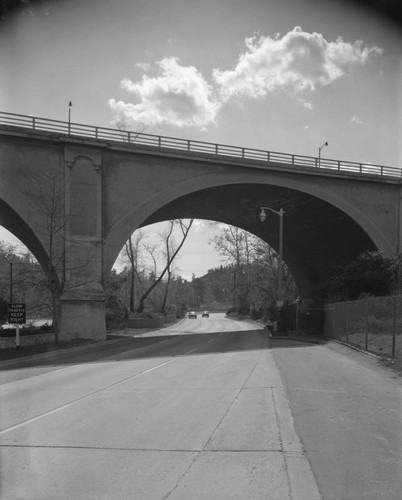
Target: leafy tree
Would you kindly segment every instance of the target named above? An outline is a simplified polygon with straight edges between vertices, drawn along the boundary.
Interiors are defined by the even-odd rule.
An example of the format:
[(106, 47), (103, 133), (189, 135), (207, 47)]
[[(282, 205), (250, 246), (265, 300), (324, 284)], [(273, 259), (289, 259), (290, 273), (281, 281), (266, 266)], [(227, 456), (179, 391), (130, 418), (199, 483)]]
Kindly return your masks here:
[(387, 295), (395, 291), (398, 284), (398, 279), (400, 264), (400, 255), (390, 258), (384, 257), (381, 252), (375, 251), (368, 251), (359, 255), (356, 259), (345, 266), (337, 266), (330, 277), (317, 291), (316, 296), (322, 300), (331, 301), (355, 300), (365, 296), (382, 296)]

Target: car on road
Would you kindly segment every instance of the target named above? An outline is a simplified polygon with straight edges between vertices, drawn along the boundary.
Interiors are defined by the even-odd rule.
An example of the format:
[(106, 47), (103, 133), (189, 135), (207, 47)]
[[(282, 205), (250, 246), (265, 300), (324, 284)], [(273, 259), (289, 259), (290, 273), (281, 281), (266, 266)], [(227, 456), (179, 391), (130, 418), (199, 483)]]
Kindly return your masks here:
[(203, 311), (202, 316), (203, 317), (209, 318), (209, 311)]
[(188, 318), (190, 319), (192, 318), (197, 319), (197, 313), (193, 311), (190, 311), (188, 314)]

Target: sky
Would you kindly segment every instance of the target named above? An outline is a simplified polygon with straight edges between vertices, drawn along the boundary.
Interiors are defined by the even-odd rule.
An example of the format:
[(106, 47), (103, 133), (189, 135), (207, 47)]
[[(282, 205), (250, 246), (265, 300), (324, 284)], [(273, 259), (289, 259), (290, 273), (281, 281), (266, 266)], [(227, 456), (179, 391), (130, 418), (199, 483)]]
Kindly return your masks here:
[[(377, 11), (363, 8), (359, 1), (324, 0), (131, 0), (44, 0), (36, 2), (23, 1), (29, 8), (7, 14), (0, 23), (0, 110), (67, 121), (68, 103), (72, 101), (72, 122), (109, 127), (123, 119), (131, 128), (151, 133), (317, 157), (319, 147), (328, 142), (321, 155), (328, 158), (402, 167), (402, 39), (400, 26)], [(184, 276), (201, 275), (218, 262), (208, 241), (211, 231), (210, 227), (200, 222), (185, 247), (179, 266)]]

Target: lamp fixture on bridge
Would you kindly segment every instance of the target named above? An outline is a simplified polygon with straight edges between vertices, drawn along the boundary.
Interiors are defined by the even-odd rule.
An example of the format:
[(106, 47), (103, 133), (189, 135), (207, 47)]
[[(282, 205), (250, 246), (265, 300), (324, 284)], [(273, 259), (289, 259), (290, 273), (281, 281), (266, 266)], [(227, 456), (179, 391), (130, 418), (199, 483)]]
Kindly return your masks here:
[(321, 149), (322, 151), (323, 147), (328, 146), (328, 142), (326, 141), (323, 145), (319, 147), (318, 163), (318, 167), (320, 167), (321, 155)]
[(278, 273), (278, 289), (277, 294), (278, 298), (277, 303), (278, 308), (281, 308), (283, 305), (283, 280), (282, 276), (283, 270), (283, 216), (285, 212), (282, 208), (278, 211), (277, 211), (269, 207), (260, 206), (261, 211), (259, 215), (260, 221), (263, 222), (266, 220), (266, 215), (265, 210), (268, 210), (278, 215), (279, 217), (279, 250)]
[(71, 126), (71, 113), (72, 103), (70, 100), (68, 106), (69, 106), (68, 113), (68, 133), (70, 136)]

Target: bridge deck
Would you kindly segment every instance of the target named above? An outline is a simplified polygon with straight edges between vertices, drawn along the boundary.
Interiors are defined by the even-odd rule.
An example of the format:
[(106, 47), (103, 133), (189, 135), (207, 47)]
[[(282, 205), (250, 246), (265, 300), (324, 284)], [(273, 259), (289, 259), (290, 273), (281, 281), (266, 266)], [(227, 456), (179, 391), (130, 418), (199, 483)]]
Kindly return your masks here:
[(336, 171), (350, 174), (373, 175), (385, 177), (402, 178), (402, 170), (395, 167), (322, 158), (271, 151), (221, 144), (156, 135), (68, 122), (12, 113), (0, 112), (0, 126), (12, 127), (61, 134), (67, 137), (90, 138), (106, 142), (121, 143), (127, 146), (136, 146), (140, 145), (165, 150), (182, 151), (222, 157), (229, 157), (268, 163), (283, 164), (287, 166)]

